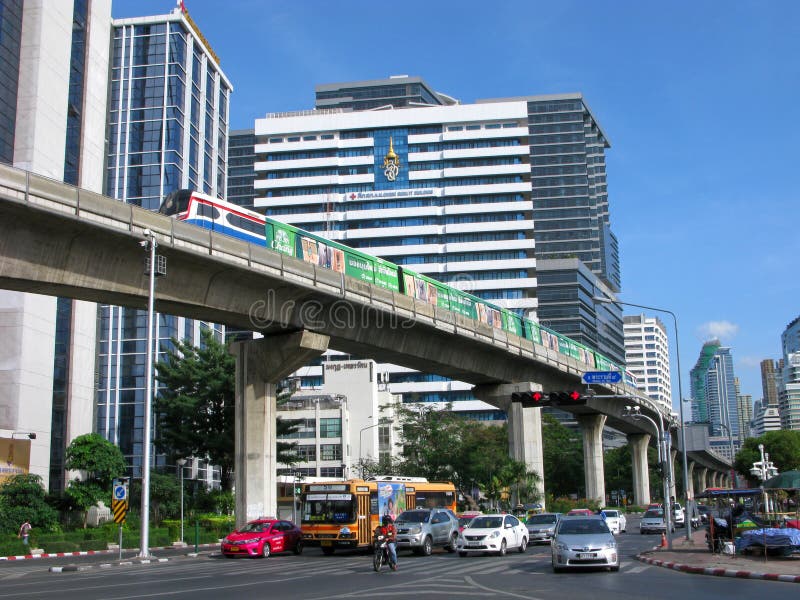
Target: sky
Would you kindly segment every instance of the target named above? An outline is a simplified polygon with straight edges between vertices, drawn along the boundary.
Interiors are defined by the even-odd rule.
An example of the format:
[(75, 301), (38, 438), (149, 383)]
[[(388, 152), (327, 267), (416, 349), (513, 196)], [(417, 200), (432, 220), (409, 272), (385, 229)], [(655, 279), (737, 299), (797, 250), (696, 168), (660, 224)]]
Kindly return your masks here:
[[(555, 93), (581, 92), (611, 144), (606, 153), (611, 227), (619, 240), (622, 284), (619, 300), (669, 310), (677, 316), (683, 397), (690, 397), (689, 374), (705, 341), (715, 336), (731, 348), (742, 393), (761, 399), (760, 360), (781, 358), (781, 333), (800, 313), (800, 216), (797, 150), (800, 145), (800, 116), (794, 108), (800, 99), (800, 3), (793, 0), (721, 1), (566, 0), (422, 1), (387, 2), (308, 0), (184, 0), (187, 10), (220, 58), (222, 69), (234, 87), (230, 105), (231, 129), (247, 129), (267, 113), (313, 108), (316, 84), (376, 79), (399, 74), (422, 77), (431, 87), (469, 104), (479, 99)], [(114, 18), (166, 14), (177, 5), (173, 0), (112, 0)], [(673, 320), (669, 314), (660, 313), (669, 335), (675, 363)], [(660, 314), (626, 307), (626, 314)], [(673, 396), (678, 399), (678, 384), (673, 366)]]

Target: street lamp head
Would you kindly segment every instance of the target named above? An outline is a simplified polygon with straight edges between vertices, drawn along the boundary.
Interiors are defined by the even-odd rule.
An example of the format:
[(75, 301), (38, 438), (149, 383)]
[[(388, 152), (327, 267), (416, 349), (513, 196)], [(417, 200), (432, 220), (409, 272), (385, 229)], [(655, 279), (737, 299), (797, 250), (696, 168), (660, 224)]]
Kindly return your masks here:
[(182, 467), (186, 464), (187, 460), (188, 459), (182, 458), (180, 458), (176, 461), (179, 466)]
[(612, 304), (615, 302), (612, 300), (607, 298), (596, 296), (592, 297), (592, 299), (594, 303), (608, 304)]
[(763, 444), (759, 444), (758, 447), (759, 450), (762, 451), (764, 450), (764, 446)]
[(16, 432), (12, 432), (12, 439), (13, 439), (15, 435), (24, 436), (30, 439), (30, 440), (34, 440), (37, 438), (37, 434), (34, 432), (18, 432), (14, 431)]

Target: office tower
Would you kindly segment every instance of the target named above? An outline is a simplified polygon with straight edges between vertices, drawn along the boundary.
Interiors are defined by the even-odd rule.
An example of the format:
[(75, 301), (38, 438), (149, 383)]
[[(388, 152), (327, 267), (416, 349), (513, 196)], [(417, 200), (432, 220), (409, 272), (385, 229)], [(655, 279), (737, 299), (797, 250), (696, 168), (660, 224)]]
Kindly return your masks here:
[(778, 405), (768, 403), (764, 400), (760, 400), (755, 403), (754, 410), (754, 415), (750, 427), (752, 437), (759, 437), (768, 431), (775, 431), (781, 429), (781, 420)]
[(253, 210), (255, 197), (254, 184), (256, 177), (254, 168), (255, 158), (254, 150), (255, 144), (255, 137), (253, 130), (237, 130), (229, 132), (228, 161), (227, 201), (231, 202), (248, 209)]
[(748, 394), (737, 394), (737, 411), (739, 432), (739, 440), (740, 444), (747, 438), (752, 436), (750, 425), (753, 419), (753, 405), (752, 396)]
[(341, 83), (326, 84), (315, 86), (316, 109), (340, 109), (346, 111), (377, 110), (389, 108), (403, 108), (424, 105), (440, 106), (457, 104), (458, 100), (439, 92), (435, 92), (422, 78), (398, 75), (386, 79)]
[[(113, 20), (112, 61), (108, 118), (108, 153), (106, 193), (122, 201), (157, 211), (164, 196), (177, 189), (190, 188), (213, 196), (224, 197), (228, 165), (227, 156), (228, 114), (231, 85), (219, 66), (219, 61), (208, 42), (184, 10), (177, 8), (167, 15)], [(98, 370), (96, 431), (119, 446), (131, 466), (133, 476), (140, 476), (142, 467), (146, 345), (146, 311), (105, 305), (100, 308), (98, 320)], [(155, 336), (162, 359), (172, 337), (200, 344), (200, 328), (211, 327), (222, 337), (221, 327), (163, 314), (157, 317)], [(199, 464), (199, 471), (193, 470), (192, 476), (212, 483), (211, 468)], [(163, 464), (164, 456), (155, 456), (155, 465)]]
[(627, 368), (637, 379), (637, 385), (641, 391), (660, 404), (670, 413), (672, 409), (671, 376), (669, 358), (669, 342), (665, 326), (660, 319), (642, 314), (624, 316), (625, 359)]
[(763, 398), (766, 404), (777, 405), (778, 401), (778, 389), (781, 381), (784, 362), (783, 358), (776, 361), (772, 359), (766, 359), (761, 361), (760, 365), (761, 371)]
[(739, 423), (737, 415), (737, 404), (735, 380), (731, 349), (720, 345), (719, 340), (705, 342), (695, 367), (690, 371), (693, 421), (707, 423), (711, 437), (730, 436), (735, 442), (739, 437)]
[[(590, 296), (585, 295), (584, 277), (575, 269), (564, 271), (562, 262), (550, 266), (549, 261), (578, 258), (612, 294), (621, 290), (618, 242), (611, 229), (606, 177), (605, 150), (610, 147), (608, 139), (582, 95), (582, 93), (539, 95), (477, 101), (484, 102), (519, 100), (527, 102), (530, 139), (534, 230), (539, 286), (538, 318), (557, 331), (591, 347), (595, 347), (615, 361), (624, 362), (622, 307), (610, 304), (595, 307)], [(543, 287), (551, 284), (547, 277), (551, 272), (557, 284), (551, 293)], [(590, 280), (587, 287), (604, 288)], [(602, 297), (614, 297), (601, 293)]]
[[(0, 161), (97, 192), (102, 192), (106, 104), (111, 4), (109, 0), (49, 2), (41, 0), (4, 0), (0, 5), (0, 75)], [(23, 467), (42, 477), (47, 488), (56, 493), (65, 486), (64, 451), (72, 439), (92, 430), (96, 304), (0, 290), (0, 331), (4, 340), (0, 350), (0, 437), (10, 438), (13, 431), (37, 434), (31, 445), (30, 463)]]
[[(478, 105), (454, 105), (379, 111), (344, 112), (341, 108), (273, 114), (256, 121), (256, 207), (270, 215), (413, 269), (529, 316), (536, 311), (534, 242), (532, 238), (527, 111), (524, 101)], [(458, 407), (488, 418), (497, 412), (472, 398), (470, 385), (393, 366), (390, 373), (391, 392), (404, 394), (404, 400), (429, 401), (470, 401)], [(309, 378), (320, 378), (321, 368), (316, 366), (302, 372)]]
[(779, 388), (778, 401), (782, 429), (800, 430), (800, 316), (788, 324), (781, 337), (783, 357), (783, 367), (781, 381)]

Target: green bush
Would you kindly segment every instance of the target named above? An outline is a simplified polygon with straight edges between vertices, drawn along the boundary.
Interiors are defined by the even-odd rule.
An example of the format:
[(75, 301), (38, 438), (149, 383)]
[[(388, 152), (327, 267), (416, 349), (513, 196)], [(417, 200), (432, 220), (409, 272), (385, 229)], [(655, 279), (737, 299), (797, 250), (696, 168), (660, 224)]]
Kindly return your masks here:
[(78, 544), (66, 541), (50, 541), (46, 543), (40, 543), (39, 546), (47, 553), (70, 552), (78, 551), (81, 549)]
[(554, 512), (566, 513), (575, 508), (588, 508), (594, 511), (599, 510), (600, 506), (595, 500), (582, 498), (574, 500), (567, 497), (561, 497), (555, 498), (549, 496), (546, 503), (547, 511)]
[(36, 547), (32, 542), (32, 546), (26, 546), (15, 536), (17, 535), (11, 536), (4, 535), (0, 541), (0, 556), (16, 556), (30, 554), (30, 547)]

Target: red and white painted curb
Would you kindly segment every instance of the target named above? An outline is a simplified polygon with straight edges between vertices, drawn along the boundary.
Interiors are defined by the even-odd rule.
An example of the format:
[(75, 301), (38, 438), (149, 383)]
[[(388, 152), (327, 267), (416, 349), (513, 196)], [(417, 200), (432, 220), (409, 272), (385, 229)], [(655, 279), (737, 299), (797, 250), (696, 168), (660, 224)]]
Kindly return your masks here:
[[(0, 556), (0, 561), (9, 561), (35, 559), (83, 556), (96, 555), (119, 554), (119, 550), (103, 550), (99, 551), (79, 551), (71, 552), (49, 553), (34, 554), (11, 556)], [(181, 549), (178, 547), (170, 546), (164, 547), (151, 547), (150, 550), (168, 550)], [(197, 548), (218, 547), (220, 544), (200, 544)], [(139, 551), (138, 547), (131, 549), (123, 549), (123, 552)], [(188, 545), (184, 548), (189, 548), (194, 545)]]
[(777, 581), (797, 583), (800, 583), (800, 575), (792, 575), (769, 573), (764, 573), (721, 568), (705, 567), (698, 567), (674, 562), (670, 562), (646, 557), (638, 554), (637, 559), (642, 562), (682, 572), (715, 576)]

